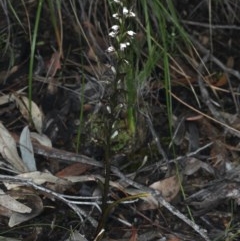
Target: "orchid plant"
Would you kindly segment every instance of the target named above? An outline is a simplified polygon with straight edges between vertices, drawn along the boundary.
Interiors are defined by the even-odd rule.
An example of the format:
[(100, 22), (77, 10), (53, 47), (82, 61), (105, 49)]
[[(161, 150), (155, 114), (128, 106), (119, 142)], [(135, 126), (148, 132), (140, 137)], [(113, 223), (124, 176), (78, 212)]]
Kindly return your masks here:
[[(136, 34), (133, 30), (129, 29), (129, 25), (130, 19), (134, 19), (136, 16), (132, 10), (125, 6), (124, 2), (120, 0), (112, 0), (115, 5), (116, 12), (112, 14), (114, 24), (111, 26), (109, 34), (111, 44), (106, 51), (115, 55), (117, 59), (117, 63), (115, 69), (117, 81), (116, 79), (116, 87), (124, 85), (127, 95), (127, 115), (129, 130), (131, 134), (135, 134), (135, 120), (134, 105), (136, 93), (136, 89), (134, 86), (134, 74), (132, 66), (133, 62), (127, 58), (131, 55), (131, 49), (130, 47), (134, 38)], [(119, 77), (125, 75), (124, 83), (118, 83), (123, 80)]]

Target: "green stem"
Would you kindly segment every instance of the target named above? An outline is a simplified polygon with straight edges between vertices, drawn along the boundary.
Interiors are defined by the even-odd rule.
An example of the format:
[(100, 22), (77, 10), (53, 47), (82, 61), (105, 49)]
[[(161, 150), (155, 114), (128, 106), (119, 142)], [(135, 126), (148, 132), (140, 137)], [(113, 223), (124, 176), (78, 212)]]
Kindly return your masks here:
[(43, 2), (45, 0), (39, 0), (38, 5), (36, 16), (36, 18), (34, 28), (33, 36), (31, 44), (31, 51), (29, 67), (29, 71), (28, 86), (28, 90), (29, 108), (29, 113), (31, 119), (32, 113), (32, 93), (32, 84), (33, 78), (34, 60), (34, 56), (36, 47), (36, 43), (40, 18)]
[(102, 208), (102, 213), (96, 232), (96, 239), (99, 240), (103, 237), (102, 236), (100, 237), (99, 238), (98, 235), (101, 231), (101, 230), (105, 229), (107, 219), (108, 215), (106, 215), (106, 213), (108, 209), (108, 203), (109, 186), (111, 170), (111, 142), (112, 124), (112, 120), (106, 120), (105, 125), (105, 139), (106, 137), (105, 148), (104, 167), (104, 172), (105, 179), (103, 192), (102, 199), (102, 205), (101, 210)]

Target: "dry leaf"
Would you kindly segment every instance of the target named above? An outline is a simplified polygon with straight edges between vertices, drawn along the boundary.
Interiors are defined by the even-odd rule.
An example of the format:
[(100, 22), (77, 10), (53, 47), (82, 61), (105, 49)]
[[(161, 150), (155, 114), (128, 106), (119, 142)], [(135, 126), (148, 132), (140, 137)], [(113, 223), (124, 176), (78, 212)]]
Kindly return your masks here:
[(57, 71), (57, 70), (61, 69), (61, 64), (60, 60), (61, 56), (59, 52), (57, 51), (53, 53), (51, 59), (47, 65), (47, 76), (54, 77)]
[(160, 181), (158, 181), (150, 185), (149, 187), (154, 189), (160, 192), (164, 198), (168, 201), (170, 201), (174, 199), (178, 193), (180, 189), (179, 180), (177, 176), (175, 175), (173, 176), (172, 176)]
[(170, 234), (168, 235), (167, 236), (167, 241), (183, 241), (183, 240), (176, 236), (171, 234)]
[(20, 148), (22, 159), (25, 165), (28, 169), (31, 173), (32, 172), (37, 170), (36, 165), (32, 143), (30, 138), (30, 134), (28, 126), (26, 126), (23, 130), (20, 136), (19, 142), (20, 146)]
[(138, 236), (137, 229), (134, 227), (132, 227), (132, 231), (131, 238), (130, 237), (129, 241), (137, 241), (138, 240)]
[[(4, 105), (11, 102), (14, 102), (15, 99), (13, 94), (11, 93), (9, 94), (7, 94), (0, 96), (0, 105)], [(18, 94), (22, 93), (27, 88), (25, 87), (21, 89), (15, 92)]]
[(36, 129), (40, 134), (42, 133), (43, 119), (43, 114), (42, 112), (36, 104), (35, 102), (31, 101), (31, 115), (30, 117), (29, 103), (29, 99), (25, 96), (20, 96), (14, 95), (14, 98), (17, 104), (20, 111), (24, 118), (30, 122), (31, 121), (32, 121)]
[(22, 194), (24, 198), (24, 202), (27, 203), (28, 206), (30, 206), (32, 211), (29, 213), (25, 213), (13, 212), (13, 213), (10, 218), (8, 223), (9, 227), (13, 227), (24, 222), (29, 220), (37, 216), (42, 212), (43, 208), (43, 204), (41, 198), (37, 195), (26, 193), (28, 194), (23, 193)]
[(28, 170), (26, 166), (24, 164), (22, 160), (19, 156), (18, 154), (15, 140), (13, 138), (6, 128), (3, 126), (1, 122), (0, 123), (0, 152), (5, 160), (9, 162), (13, 167), (15, 169), (20, 172), (27, 172)]
[(73, 176), (77, 176), (82, 174), (88, 170), (92, 168), (92, 166), (86, 164), (80, 163), (75, 163), (73, 164), (68, 166), (62, 170), (57, 173), (56, 174), (57, 177), (62, 177)]
[[(179, 192), (180, 188), (179, 180), (177, 176), (175, 175), (160, 181), (158, 181), (150, 185), (149, 187), (154, 189), (160, 192), (164, 199), (169, 202), (173, 200)], [(156, 199), (152, 196), (151, 195), (147, 197), (142, 198), (146, 201), (144, 203), (140, 204), (139, 209), (141, 210), (145, 210), (154, 209), (158, 208), (158, 203)]]
[(44, 146), (52, 148), (52, 142), (49, 138), (49, 137), (44, 134), (40, 134), (35, 132), (31, 132), (30, 134), (31, 138), (35, 140), (40, 144)]
[(208, 76), (205, 76), (205, 80), (208, 84), (209, 85), (211, 86), (213, 91), (215, 92), (215, 89), (219, 87), (225, 86), (228, 82), (228, 78), (226, 73), (223, 73), (220, 77), (219, 74), (214, 73), (216, 74), (212, 74)]
[(10, 70), (4, 70), (0, 72), (0, 83), (5, 83), (8, 78), (9, 77), (13, 74), (17, 72), (23, 65), (25, 62), (25, 60), (21, 65), (17, 65), (13, 66)]
[(0, 105), (3, 105), (13, 101), (13, 100), (11, 96), (13, 95), (9, 94), (4, 94), (6, 95), (2, 95), (0, 98)]
[(7, 208), (4, 207), (0, 205), (0, 216), (10, 217), (12, 215), (12, 211)]
[(20, 213), (29, 213), (33, 210), (32, 209), (25, 205), (19, 202), (13, 197), (9, 196), (11, 195), (5, 194), (0, 188), (0, 205), (12, 211)]
[(186, 161), (186, 164), (184, 168), (184, 174), (189, 176), (190, 175), (194, 174), (196, 172), (201, 168), (212, 174), (214, 174), (214, 169), (207, 163), (203, 162), (200, 160), (196, 158), (192, 157), (190, 158)]

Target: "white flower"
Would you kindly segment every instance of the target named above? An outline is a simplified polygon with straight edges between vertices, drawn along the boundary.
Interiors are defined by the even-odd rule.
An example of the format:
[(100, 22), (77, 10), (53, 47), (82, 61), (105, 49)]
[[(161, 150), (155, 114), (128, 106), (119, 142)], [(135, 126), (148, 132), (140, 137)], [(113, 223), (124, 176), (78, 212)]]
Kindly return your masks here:
[(113, 66), (111, 66), (111, 70), (115, 76), (116, 72), (117, 74), (115, 67)]
[(125, 51), (123, 50), (127, 47), (125, 43), (120, 43), (120, 50), (123, 51)]
[(134, 12), (130, 11), (129, 11), (127, 16), (130, 17), (136, 17), (136, 14)]
[(119, 133), (118, 130), (115, 130), (113, 134), (111, 135), (111, 139), (113, 139), (117, 136), (118, 136)]
[(123, 7), (123, 15), (126, 17), (134, 17), (137, 15), (135, 13), (129, 10), (125, 7)]
[(128, 16), (126, 15), (130, 12), (129, 11), (126, 7), (123, 7), (123, 15), (126, 16)]
[(120, 27), (119, 25), (114, 25), (110, 28), (114, 31), (118, 31)]
[(119, 15), (120, 14), (116, 13), (112, 15), (112, 17), (118, 20), (119, 19)]
[(124, 43), (120, 43), (120, 51), (124, 51), (125, 48), (131, 44), (128, 42)]
[(113, 31), (112, 30), (109, 34), (110, 37), (115, 38), (117, 36), (118, 32)]
[(109, 114), (111, 114), (111, 110), (110, 106), (106, 106), (106, 108)]
[(105, 51), (109, 53), (116, 51), (114, 50), (116, 49), (112, 46), (108, 47), (109, 48)]
[(127, 30), (127, 35), (131, 37), (132, 37), (137, 34), (133, 31), (131, 30), (129, 30), (128, 32)]

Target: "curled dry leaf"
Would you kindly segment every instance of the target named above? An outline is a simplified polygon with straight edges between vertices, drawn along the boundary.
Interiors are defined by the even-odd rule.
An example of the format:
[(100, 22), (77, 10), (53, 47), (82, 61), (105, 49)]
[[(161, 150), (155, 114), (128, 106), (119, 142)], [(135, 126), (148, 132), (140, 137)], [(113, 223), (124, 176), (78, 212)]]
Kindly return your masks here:
[[(175, 175), (160, 181), (158, 181), (150, 185), (149, 187), (159, 191), (166, 201), (171, 201), (175, 198), (178, 193), (180, 189), (180, 186), (178, 177)], [(139, 210), (145, 210), (154, 209), (158, 208), (158, 203), (155, 198), (154, 199), (151, 195), (147, 197), (142, 198), (147, 202), (142, 203), (139, 208), (141, 209)]]
[(42, 212), (43, 208), (43, 204), (41, 199), (38, 195), (27, 193), (27, 194), (23, 192), (22, 195), (23, 198), (25, 203), (27, 203), (27, 205), (31, 207), (31, 212), (29, 213), (25, 213), (13, 212), (13, 213), (10, 218), (8, 223), (9, 227), (13, 227), (24, 222), (29, 220), (37, 216)]
[(44, 146), (50, 147), (51, 149), (52, 145), (52, 142), (49, 137), (44, 134), (40, 134), (35, 132), (31, 132), (30, 134), (31, 138), (35, 140), (40, 144)]
[(13, 167), (15, 169), (20, 172), (27, 172), (28, 170), (26, 166), (24, 164), (22, 160), (19, 156), (18, 154), (15, 140), (13, 138), (6, 128), (5, 128), (1, 122), (0, 123), (0, 152), (5, 160), (9, 162)]
[(155, 182), (149, 186), (149, 187), (154, 189), (160, 192), (164, 198), (168, 201), (172, 201), (175, 198), (179, 191), (180, 190), (179, 179), (176, 175), (169, 177), (163, 180)]
[(184, 174), (190, 176), (188, 175), (192, 175), (200, 169), (204, 169), (205, 170), (209, 173), (214, 174), (214, 169), (207, 163), (203, 162), (200, 160), (196, 158), (192, 157), (188, 159), (184, 168)]
[(31, 116), (30, 114), (29, 103), (29, 99), (25, 96), (20, 96), (14, 95), (14, 98), (17, 104), (20, 111), (24, 118), (30, 122), (32, 121), (38, 133), (42, 133), (43, 119), (43, 114), (42, 112), (36, 104), (35, 102), (31, 101)]

